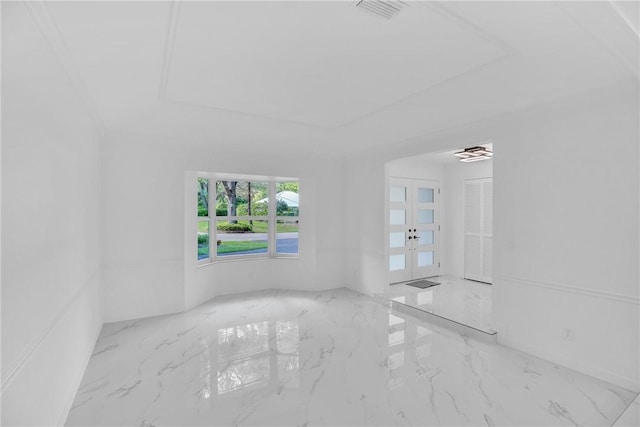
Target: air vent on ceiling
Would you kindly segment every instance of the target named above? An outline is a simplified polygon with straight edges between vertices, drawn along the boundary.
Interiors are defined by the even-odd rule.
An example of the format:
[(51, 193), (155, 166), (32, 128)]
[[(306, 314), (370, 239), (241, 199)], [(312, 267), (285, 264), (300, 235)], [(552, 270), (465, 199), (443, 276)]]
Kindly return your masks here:
[(397, 0), (358, 0), (355, 4), (356, 7), (364, 11), (377, 15), (386, 19), (390, 19), (397, 15), (406, 5), (403, 1)]

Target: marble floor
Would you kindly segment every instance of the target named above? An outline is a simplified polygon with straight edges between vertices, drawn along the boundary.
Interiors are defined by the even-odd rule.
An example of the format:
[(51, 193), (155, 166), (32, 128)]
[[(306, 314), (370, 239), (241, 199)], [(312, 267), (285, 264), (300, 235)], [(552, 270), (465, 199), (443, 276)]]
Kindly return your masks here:
[(372, 298), (342, 288), (325, 292), (267, 291), (217, 298), (186, 313), (104, 325), (67, 420), (66, 426), (116, 425), (121, 426), (249, 425), (459, 425), (551, 426), (568, 425), (611, 426), (636, 397), (636, 393), (508, 348), (479, 341), (448, 329), (441, 328), (389, 309)]
[(487, 284), (450, 276), (440, 276), (427, 279), (442, 284), (426, 289), (422, 289), (402, 284), (389, 285), (385, 292), (381, 293), (380, 296), (418, 309), (491, 334), (495, 333), (492, 323), (492, 286)]
[(617, 420), (612, 427), (636, 427), (640, 426), (640, 396), (638, 396), (633, 402)]

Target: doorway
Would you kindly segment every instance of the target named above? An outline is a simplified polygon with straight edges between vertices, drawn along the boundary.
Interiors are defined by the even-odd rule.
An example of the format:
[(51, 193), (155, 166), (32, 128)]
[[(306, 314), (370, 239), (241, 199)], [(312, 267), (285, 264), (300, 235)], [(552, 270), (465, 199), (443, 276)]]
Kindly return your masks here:
[(388, 243), (389, 255), (388, 266), (390, 283), (402, 282), (420, 278), (436, 276), (440, 274), (440, 256), (438, 246), (440, 227), (438, 221), (439, 182), (430, 180), (390, 177), (389, 182)]
[[(493, 205), (493, 159), (462, 162), (457, 154), (464, 148), (442, 152), (425, 154), (391, 160), (385, 163), (385, 214), (384, 245), (388, 284), (379, 295), (395, 304), (409, 307), (427, 315), (449, 320), (489, 335), (495, 335), (492, 317), (493, 303), (492, 275)], [(425, 289), (413, 286), (412, 282), (427, 277), (438, 285)], [(493, 151), (493, 145), (487, 142), (484, 147)]]

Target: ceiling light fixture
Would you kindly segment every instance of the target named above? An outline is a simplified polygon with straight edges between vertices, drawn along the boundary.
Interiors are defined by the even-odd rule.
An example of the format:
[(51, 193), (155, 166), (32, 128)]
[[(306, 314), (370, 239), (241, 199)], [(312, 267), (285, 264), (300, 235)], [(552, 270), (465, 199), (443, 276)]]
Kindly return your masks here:
[(400, 10), (406, 6), (406, 3), (400, 0), (356, 0), (355, 6), (362, 10), (382, 17), (386, 19), (390, 19), (400, 12)]
[(458, 157), (461, 162), (471, 162), (492, 159), (493, 153), (487, 148), (480, 146), (473, 147), (467, 148), (462, 151), (454, 153), (455, 156)]

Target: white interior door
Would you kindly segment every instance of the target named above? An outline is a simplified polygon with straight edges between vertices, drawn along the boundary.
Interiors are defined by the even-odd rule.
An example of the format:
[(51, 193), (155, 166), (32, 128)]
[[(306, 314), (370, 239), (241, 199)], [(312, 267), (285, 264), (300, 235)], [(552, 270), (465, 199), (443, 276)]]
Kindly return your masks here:
[(391, 283), (406, 281), (418, 278), (439, 275), (439, 253), (437, 249), (439, 227), (437, 223), (438, 182), (424, 180), (401, 178), (390, 178), (389, 193), (388, 251), (389, 255), (389, 277)]
[(493, 203), (492, 178), (484, 178), (480, 179), (465, 180), (464, 215), (465, 232), (464, 237), (464, 278), (488, 283), (492, 283), (492, 226), (493, 218), (492, 211)]

